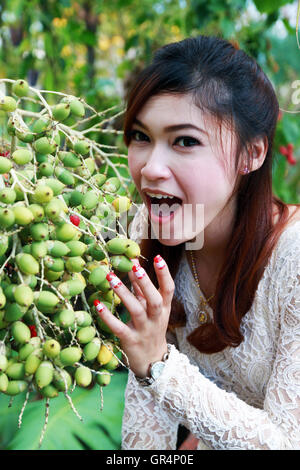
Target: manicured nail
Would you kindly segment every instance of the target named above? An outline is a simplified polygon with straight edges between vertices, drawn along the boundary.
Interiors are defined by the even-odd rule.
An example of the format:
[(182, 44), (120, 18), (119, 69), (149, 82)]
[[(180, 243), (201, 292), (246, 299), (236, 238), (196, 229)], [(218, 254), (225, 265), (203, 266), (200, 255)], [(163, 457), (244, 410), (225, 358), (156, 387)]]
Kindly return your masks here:
[(159, 269), (163, 269), (166, 265), (165, 261), (163, 259), (160, 255), (156, 255), (158, 256), (155, 256), (154, 261), (156, 265)]
[(145, 270), (138, 264), (134, 265), (133, 266), (132, 271), (133, 271), (138, 279), (139, 279), (143, 278), (146, 274)]
[(97, 311), (99, 312), (103, 311), (104, 307), (104, 305), (98, 300), (94, 300), (94, 305)]
[(109, 282), (112, 288), (117, 288), (122, 285), (122, 284), (121, 280), (113, 273), (111, 272), (106, 275), (106, 278)]

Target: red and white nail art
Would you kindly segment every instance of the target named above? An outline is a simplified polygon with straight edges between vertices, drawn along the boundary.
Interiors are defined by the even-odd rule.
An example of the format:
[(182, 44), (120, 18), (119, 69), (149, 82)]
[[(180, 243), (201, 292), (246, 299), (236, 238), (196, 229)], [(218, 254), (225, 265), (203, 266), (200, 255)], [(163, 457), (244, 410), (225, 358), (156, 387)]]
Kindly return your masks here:
[(132, 269), (138, 279), (139, 279), (143, 278), (146, 274), (145, 270), (138, 264), (135, 264)]
[(94, 300), (94, 305), (97, 311), (99, 312), (103, 311), (104, 307), (104, 305), (98, 300)]
[(156, 255), (158, 256), (155, 256), (154, 261), (156, 265), (159, 269), (163, 269), (166, 265), (165, 261), (163, 259), (160, 255)]
[(109, 282), (111, 287), (113, 288), (117, 288), (121, 286), (122, 284), (121, 280), (113, 273), (112, 272), (107, 274), (106, 278)]

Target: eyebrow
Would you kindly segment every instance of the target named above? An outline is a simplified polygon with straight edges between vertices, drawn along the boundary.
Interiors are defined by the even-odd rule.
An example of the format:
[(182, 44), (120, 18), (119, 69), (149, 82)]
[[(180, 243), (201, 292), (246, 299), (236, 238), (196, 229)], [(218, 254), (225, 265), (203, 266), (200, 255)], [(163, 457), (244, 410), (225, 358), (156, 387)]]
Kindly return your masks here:
[[(165, 127), (164, 128), (163, 130), (166, 132), (174, 131), (184, 129), (190, 128), (195, 129), (207, 135), (208, 135), (206, 131), (193, 125), (189, 123), (184, 123), (182, 124), (178, 124)], [(133, 122), (134, 123), (138, 124), (138, 125), (147, 130), (148, 130), (147, 126), (145, 125), (140, 121), (136, 118), (135, 118)]]

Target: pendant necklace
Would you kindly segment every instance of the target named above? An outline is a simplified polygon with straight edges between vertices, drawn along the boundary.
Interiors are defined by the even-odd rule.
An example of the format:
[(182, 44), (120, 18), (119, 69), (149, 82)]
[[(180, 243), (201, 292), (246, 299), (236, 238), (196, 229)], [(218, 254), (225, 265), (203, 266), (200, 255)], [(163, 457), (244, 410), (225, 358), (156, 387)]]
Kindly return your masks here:
[[(206, 301), (200, 293), (200, 299), (201, 303), (199, 309), (197, 313), (200, 324), (203, 324), (208, 322), (208, 315), (206, 311), (204, 309), (205, 305), (213, 298), (215, 294), (214, 294), (207, 300)], [(193, 274), (195, 280), (199, 290), (201, 293), (201, 289), (199, 283), (193, 252), (189, 249), (191, 259)]]

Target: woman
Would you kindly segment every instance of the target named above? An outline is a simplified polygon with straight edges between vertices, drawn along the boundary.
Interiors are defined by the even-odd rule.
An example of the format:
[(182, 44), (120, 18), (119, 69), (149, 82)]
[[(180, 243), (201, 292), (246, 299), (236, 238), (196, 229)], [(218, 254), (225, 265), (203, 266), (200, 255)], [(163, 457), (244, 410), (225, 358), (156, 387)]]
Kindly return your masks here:
[[(124, 135), (131, 174), (144, 203), (143, 209), (135, 218), (131, 234), (141, 240), (142, 268), (137, 261), (130, 276), (132, 292), (112, 273), (107, 277), (130, 313), (132, 319), (125, 326), (104, 307), (99, 307), (99, 315), (119, 338), (130, 365), (125, 401), (122, 434), (122, 449), (176, 449), (178, 426), (183, 424), (198, 440), (198, 449), (300, 449), (300, 205), (287, 205), (272, 194), (272, 147), (279, 109), (277, 98), (269, 80), (255, 61), (229, 42), (217, 37), (203, 35), (164, 46), (156, 52), (152, 63), (141, 72), (129, 96), (124, 126)], [(146, 230), (137, 234), (138, 226)]]

